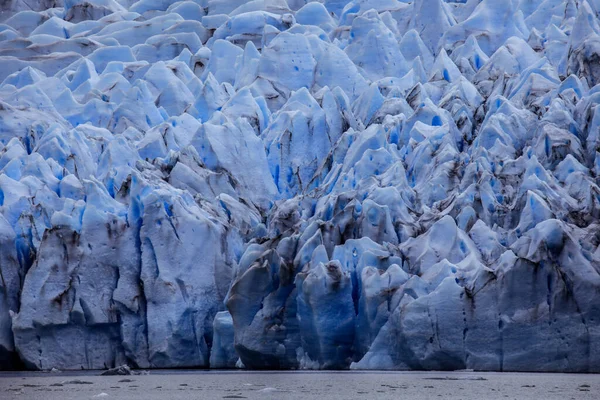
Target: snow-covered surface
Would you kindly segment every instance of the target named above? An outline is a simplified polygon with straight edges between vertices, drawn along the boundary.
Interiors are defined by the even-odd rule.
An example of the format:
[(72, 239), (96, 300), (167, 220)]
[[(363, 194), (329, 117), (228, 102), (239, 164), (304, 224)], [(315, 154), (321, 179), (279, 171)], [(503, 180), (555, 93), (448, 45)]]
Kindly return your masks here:
[(520, 371), (600, 371), (600, 85), (600, 1), (596, 0), (415, 0), (327, 0), (305, 4), (304, 0), (42, 0), (8, 0), (0, 9), (0, 368), (87, 369), (128, 365), (144, 368), (196, 367), (515, 370)]

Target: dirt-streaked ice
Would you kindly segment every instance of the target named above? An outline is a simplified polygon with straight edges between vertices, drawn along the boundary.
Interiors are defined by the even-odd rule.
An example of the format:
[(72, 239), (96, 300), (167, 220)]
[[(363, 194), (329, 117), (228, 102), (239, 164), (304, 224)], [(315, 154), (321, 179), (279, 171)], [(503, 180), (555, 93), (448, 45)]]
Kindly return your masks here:
[(101, 369), (127, 364), (139, 368), (203, 367), (384, 369), (599, 372), (600, 368), (600, 40), (600, 1), (331, 0), (308, 2), (301, 0), (39, 0), (8, 0), (0, 8), (0, 368), (63, 369)]

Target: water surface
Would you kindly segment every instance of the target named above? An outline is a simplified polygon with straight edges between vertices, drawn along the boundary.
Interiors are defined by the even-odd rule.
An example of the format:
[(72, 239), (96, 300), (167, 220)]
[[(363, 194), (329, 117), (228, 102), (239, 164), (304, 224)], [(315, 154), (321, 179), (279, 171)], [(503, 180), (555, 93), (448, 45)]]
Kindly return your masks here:
[(188, 399), (408, 399), (414, 400), (425, 399), (536, 399), (552, 400), (585, 399), (600, 399), (600, 375), (586, 374), (491, 373), (463, 372), (370, 372), (347, 371), (343, 372), (279, 371), (267, 372), (221, 371), (153, 370), (147, 375), (125, 376), (99, 376), (99, 371), (44, 373), (36, 372), (0, 373), (0, 396), (1, 400), (22, 399), (56, 400), (83, 399), (173, 400)]

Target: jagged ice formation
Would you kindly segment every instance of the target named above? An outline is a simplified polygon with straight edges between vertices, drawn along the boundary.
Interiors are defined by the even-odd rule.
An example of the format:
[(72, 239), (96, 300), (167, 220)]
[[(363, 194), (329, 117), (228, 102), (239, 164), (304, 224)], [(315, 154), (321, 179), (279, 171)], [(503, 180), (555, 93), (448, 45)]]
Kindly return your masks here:
[(312, 3), (301, 0), (7, 0), (0, 8), (0, 368), (89, 369), (128, 364), (134, 367), (445, 369), (600, 372), (600, 0), (324, 0)]

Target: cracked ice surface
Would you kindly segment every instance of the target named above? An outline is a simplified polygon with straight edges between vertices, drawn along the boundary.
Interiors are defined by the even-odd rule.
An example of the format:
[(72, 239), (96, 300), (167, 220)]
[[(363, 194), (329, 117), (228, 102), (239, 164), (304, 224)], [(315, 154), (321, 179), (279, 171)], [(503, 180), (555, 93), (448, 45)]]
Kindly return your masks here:
[(0, 8), (0, 368), (91, 369), (127, 364), (138, 367), (456, 369), (536, 371), (600, 371), (600, 87), (600, 0), (414, 0), (327, 0), (307, 3), (303, 0), (7, 0)]

